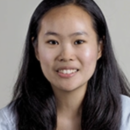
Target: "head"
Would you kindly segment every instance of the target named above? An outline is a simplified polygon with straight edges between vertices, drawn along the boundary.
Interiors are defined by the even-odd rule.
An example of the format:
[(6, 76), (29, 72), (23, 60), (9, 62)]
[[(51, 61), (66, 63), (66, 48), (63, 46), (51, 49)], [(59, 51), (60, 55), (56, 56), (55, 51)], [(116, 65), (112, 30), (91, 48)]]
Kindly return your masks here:
[[(107, 60), (108, 56), (111, 52), (111, 45), (109, 40), (109, 36), (107, 26), (104, 17), (102, 13), (94, 1), (90, 0), (86, 0), (78, 1), (71, 0), (57, 1), (51, 2), (44, 0), (37, 8), (34, 13), (31, 20), (26, 41), (24, 57), (24, 68), (28, 67), (27, 68), (28, 77), (39, 80), (43, 79), (50, 82), (52, 86), (65, 87), (64, 84), (68, 83), (67, 86), (74, 86), (72, 88), (68, 88), (65, 90), (71, 90), (77, 87), (72, 85), (71, 81), (67, 79), (62, 81), (64, 82), (54, 83), (59, 80), (51, 73), (53, 70), (57, 72), (62, 68), (66, 67), (77, 71), (81, 70), (82, 71), (80, 75), (82, 75), (82, 80), (78, 77), (74, 77), (79, 80), (75, 80), (75, 84), (83, 85), (87, 86), (88, 82), (91, 78), (96, 70), (102, 64), (103, 60)], [(61, 44), (57, 47), (53, 45), (53, 50), (51, 43), (46, 44), (46, 42), (52, 42), (55, 44)], [(65, 62), (63, 61), (66, 57), (71, 59)], [(76, 41), (79, 45), (74, 45)], [(48, 41), (52, 39), (54, 41)], [(73, 46), (72, 44), (73, 41)]]

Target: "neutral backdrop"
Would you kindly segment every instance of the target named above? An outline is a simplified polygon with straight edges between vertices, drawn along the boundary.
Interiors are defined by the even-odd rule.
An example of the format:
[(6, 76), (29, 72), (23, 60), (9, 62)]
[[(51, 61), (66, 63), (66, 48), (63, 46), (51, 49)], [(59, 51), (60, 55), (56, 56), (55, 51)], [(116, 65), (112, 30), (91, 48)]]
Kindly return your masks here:
[[(19, 64), (22, 56), (23, 47), (30, 18), (34, 10), (41, 0), (0, 0), (0, 108), (1, 108), (7, 105), (10, 101), (12, 97), (12, 92), (14, 84), (15, 83), (19, 68)], [(130, 0), (95, 0), (102, 10), (106, 18), (110, 32), (116, 57), (121, 67), (130, 82)]]

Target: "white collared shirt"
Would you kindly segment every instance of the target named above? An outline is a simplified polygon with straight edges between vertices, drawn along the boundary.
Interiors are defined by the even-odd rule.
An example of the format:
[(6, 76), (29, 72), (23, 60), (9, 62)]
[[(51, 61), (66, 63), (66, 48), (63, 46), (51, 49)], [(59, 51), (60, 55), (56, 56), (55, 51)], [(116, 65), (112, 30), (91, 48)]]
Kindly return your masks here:
[[(0, 110), (0, 130), (16, 130), (16, 122), (15, 124), (16, 115), (10, 111), (12, 110), (9, 109), (9, 107), (6, 107)], [(122, 108), (122, 114), (121, 125), (120, 130), (130, 130), (130, 98), (126, 96), (122, 95), (121, 94)]]

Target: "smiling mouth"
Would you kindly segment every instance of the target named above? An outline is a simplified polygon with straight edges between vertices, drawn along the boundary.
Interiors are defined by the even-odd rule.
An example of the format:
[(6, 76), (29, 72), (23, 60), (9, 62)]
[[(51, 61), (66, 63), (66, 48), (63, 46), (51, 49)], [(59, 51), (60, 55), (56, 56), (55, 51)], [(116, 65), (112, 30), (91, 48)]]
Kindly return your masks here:
[(72, 74), (80, 70), (76, 69), (60, 69), (62, 70), (57, 70), (58, 73), (67, 74)]

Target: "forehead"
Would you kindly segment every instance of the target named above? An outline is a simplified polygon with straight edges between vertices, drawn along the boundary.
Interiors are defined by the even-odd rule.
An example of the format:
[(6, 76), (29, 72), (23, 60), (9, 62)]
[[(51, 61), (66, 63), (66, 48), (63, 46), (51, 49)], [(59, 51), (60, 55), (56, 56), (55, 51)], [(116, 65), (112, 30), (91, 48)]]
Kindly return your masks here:
[(69, 16), (73, 16), (74, 15), (82, 17), (82, 16), (87, 15), (89, 14), (81, 7), (73, 4), (70, 4), (68, 5), (55, 7), (53, 8), (44, 15), (44, 19), (45, 18), (49, 15), (51, 15), (52, 17), (59, 16), (57, 17)]
[(82, 8), (78, 6), (71, 4), (69, 5), (58, 7), (56, 7), (47, 12), (43, 17), (41, 21), (41, 30), (45, 31), (43, 32), (50, 31), (60, 31), (62, 34), (62, 31), (65, 31), (66, 33), (72, 31), (72, 32), (79, 31), (87, 31), (85, 30), (89, 31), (91, 31), (89, 30), (94, 31), (93, 28), (92, 19), (90, 15)]

